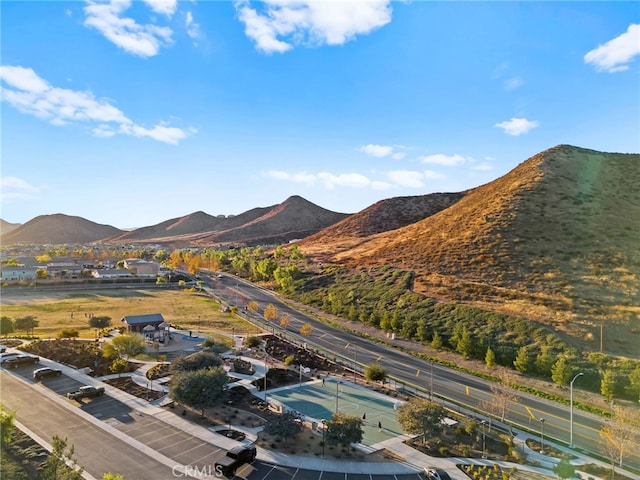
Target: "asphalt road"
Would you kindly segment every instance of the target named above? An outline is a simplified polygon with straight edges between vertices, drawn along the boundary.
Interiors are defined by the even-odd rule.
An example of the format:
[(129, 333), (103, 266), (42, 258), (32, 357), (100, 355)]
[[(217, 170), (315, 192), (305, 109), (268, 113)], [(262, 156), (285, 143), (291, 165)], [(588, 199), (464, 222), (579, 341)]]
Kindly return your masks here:
[[(218, 293), (224, 294), (233, 303), (238, 303), (241, 311), (249, 300), (258, 302), (261, 311), (270, 303), (276, 306), (280, 314), (286, 312), (291, 320), (286, 333), (275, 323), (271, 324), (273, 329), (291, 337), (295, 336), (300, 343), (307, 342), (310, 347), (317, 348), (343, 358), (344, 364), (361, 370), (372, 363), (379, 363), (384, 367), (390, 377), (410, 390), (417, 388), (427, 395), (433, 393), (438, 399), (483, 412), (482, 401), (492, 401), (491, 383), (478, 378), (415, 357), (395, 349), (331, 327), (283, 303), (277, 295), (225, 273), (222, 278), (215, 278), (208, 284)], [(505, 414), (505, 423), (539, 434), (541, 440), (555, 440), (568, 445), (570, 437), (570, 410), (568, 405), (563, 405), (519, 392), (517, 403), (511, 403)], [(601, 417), (573, 408), (573, 442), (576, 450), (598, 454), (599, 431), (606, 422)], [(640, 469), (640, 431), (630, 454), (625, 457), (624, 464)], [(305, 323), (311, 324), (313, 328), (311, 335), (305, 338), (294, 334)]]
[[(71, 409), (64, 408), (38, 388), (27, 385), (13, 376), (16, 372), (1, 371), (0, 376), (0, 388), (2, 392), (2, 401), (6, 408), (17, 411), (17, 420), (50, 444), (54, 435), (67, 439), (67, 444), (75, 449), (74, 455), (80, 465), (85, 466), (86, 471), (99, 480), (105, 472), (126, 473), (125, 478), (131, 479), (154, 478), (172, 478), (171, 468), (132, 448), (126, 442), (83, 418)], [(79, 384), (62, 375), (58, 378), (45, 380), (46, 384), (69, 385), (69, 391)], [(109, 397), (99, 397), (96, 401), (107, 400)], [(28, 366), (18, 370), (29, 372)]]

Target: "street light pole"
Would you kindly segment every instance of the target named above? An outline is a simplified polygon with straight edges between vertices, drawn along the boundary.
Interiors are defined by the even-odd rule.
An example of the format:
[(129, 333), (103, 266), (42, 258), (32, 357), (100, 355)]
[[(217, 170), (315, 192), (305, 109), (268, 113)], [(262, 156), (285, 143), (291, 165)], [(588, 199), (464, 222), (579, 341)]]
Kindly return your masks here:
[(322, 434), (322, 458), (325, 458), (325, 437), (326, 425), (326, 421), (327, 420), (323, 419), (321, 421), (323, 427)]
[(481, 420), (482, 430), (483, 439), (482, 444), (482, 458), (485, 459), (487, 458), (486, 453), (486, 446), (485, 427), (486, 423), (485, 420)]
[(569, 447), (572, 448), (574, 447), (573, 440), (573, 385), (575, 380), (580, 376), (585, 375), (581, 372), (576, 374), (570, 382), (570, 438)]
[(268, 354), (265, 353), (265, 365), (264, 384), (264, 400), (266, 404), (267, 402), (267, 383), (268, 363)]
[(336, 384), (336, 403), (335, 408), (336, 414), (338, 413), (338, 409), (339, 391), (339, 385), (343, 382), (339, 381)]
[(541, 424), (541, 446), (540, 453), (543, 454), (544, 454), (544, 429), (545, 419), (541, 417), (539, 420)]

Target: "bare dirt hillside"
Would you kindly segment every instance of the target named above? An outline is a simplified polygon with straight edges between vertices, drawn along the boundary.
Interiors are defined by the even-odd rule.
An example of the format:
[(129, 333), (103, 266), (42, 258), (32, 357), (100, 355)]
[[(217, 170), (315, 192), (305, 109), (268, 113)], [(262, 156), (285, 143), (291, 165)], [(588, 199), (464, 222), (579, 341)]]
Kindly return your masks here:
[(0, 240), (3, 245), (19, 243), (50, 244), (81, 243), (93, 242), (122, 233), (122, 231), (112, 226), (94, 223), (81, 217), (60, 214), (38, 216), (13, 230), (2, 234)]
[[(532, 157), (501, 178), (470, 191), (456, 203), (421, 221), (402, 228), (361, 238), (335, 229), (328, 229), (301, 244), (302, 251), (324, 261), (336, 262), (350, 267), (388, 264), (415, 272), (415, 291), (433, 297), (472, 304), (548, 322), (561, 330), (567, 319), (584, 326), (584, 335), (591, 335), (602, 320), (625, 331), (640, 331), (640, 181), (640, 155), (608, 153), (561, 145)], [(637, 347), (638, 338), (632, 335), (629, 341), (634, 341)]]
[(5, 234), (10, 232), (21, 226), (21, 224), (8, 222), (2, 219), (0, 219), (0, 234)]

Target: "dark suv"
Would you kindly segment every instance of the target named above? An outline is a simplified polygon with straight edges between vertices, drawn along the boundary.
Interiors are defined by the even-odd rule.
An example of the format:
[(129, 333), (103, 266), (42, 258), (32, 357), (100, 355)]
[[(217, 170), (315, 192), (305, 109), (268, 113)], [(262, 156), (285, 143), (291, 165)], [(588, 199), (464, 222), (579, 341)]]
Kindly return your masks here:
[(36, 381), (44, 379), (44, 378), (60, 376), (62, 372), (58, 369), (54, 369), (47, 367), (36, 369), (33, 373), (33, 377)]
[(6, 367), (15, 368), (25, 365), (35, 364), (39, 363), (40, 358), (36, 356), (26, 355), (18, 355), (7, 360), (3, 363)]

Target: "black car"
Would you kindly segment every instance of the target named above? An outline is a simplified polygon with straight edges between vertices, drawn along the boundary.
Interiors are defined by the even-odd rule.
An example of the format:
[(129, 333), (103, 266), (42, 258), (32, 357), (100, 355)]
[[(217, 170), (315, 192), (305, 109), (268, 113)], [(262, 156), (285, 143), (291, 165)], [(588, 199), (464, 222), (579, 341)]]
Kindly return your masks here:
[(2, 363), (9, 368), (17, 368), (24, 365), (37, 364), (40, 360), (38, 356), (24, 355), (23, 354), (10, 358)]
[(36, 369), (33, 373), (33, 377), (36, 381), (44, 379), (44, 378), (60, 376), (62, 372), (58, 369), (54, 369), (47, 367)]

